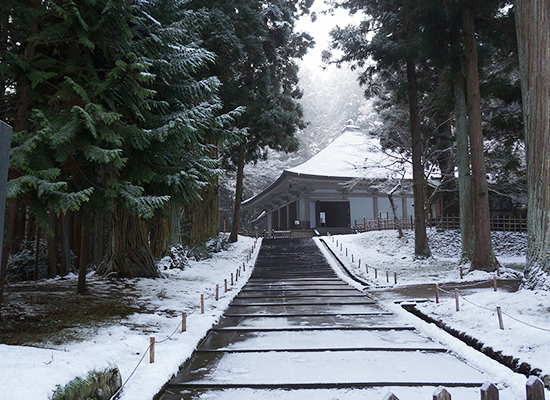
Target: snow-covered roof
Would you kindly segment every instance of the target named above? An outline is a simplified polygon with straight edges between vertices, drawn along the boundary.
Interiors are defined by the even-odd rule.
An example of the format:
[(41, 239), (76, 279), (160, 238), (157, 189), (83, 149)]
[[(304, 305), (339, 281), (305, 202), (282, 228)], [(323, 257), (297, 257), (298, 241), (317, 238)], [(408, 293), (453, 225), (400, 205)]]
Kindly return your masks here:
[(343, 133), (329, 145), (310, 159), (298, 166), (284, 170), (292, 173), (317, 176), (346, 178), (381, 179), (395, 179), (404, 178), (411, 179), (412, 175), (410, 163), (406, 162), (402, 156), (382, 149), (379, 139), (363, 132), (357, 127), (351, 125), (344, 128)]
[(412, 167), (405, 157), (393, 152), (382, 149), (379, 139), (362, 132), (359, 128), (353, 125), (349, 125), (342, 130), (342, 134), (324, 149), (307, 161), (295, 167), (285, 169), (278, 179), (260, 193), (242, 202), (244, 208), (252, 208), (277, 196), (288, 190), (288, 179), (318, 179), (338, 181), (342, 184), (349, 184), (353, 182), (404, 179), (408, 180), (412, 179)]

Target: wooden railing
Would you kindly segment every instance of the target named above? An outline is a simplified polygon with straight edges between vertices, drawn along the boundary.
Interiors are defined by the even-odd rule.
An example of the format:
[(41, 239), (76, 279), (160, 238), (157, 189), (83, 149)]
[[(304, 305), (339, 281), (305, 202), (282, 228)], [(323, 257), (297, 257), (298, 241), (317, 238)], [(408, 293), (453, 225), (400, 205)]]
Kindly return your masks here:
[[(388, 230), (397, 229), (397, 224), (401, 225), (401, 229), (414, 229), (414, 222), (412, 218), (406, 219), (401, 219), (396, 222), (392, 219), (371, 219), (355, 220), (352, 228), (359, 232), (363, 232), (377, 230)], [(509, 217), (500, 216), (498, 217), (491, 217), (491, 231), (527, 232), (527, 220), (523, 218)], [(460, 229), (460, 221), (458, 216), (442, 216), (444, 217), (432, 218), (427, 221), (427, 226), (432, 227), (446, 229)]]

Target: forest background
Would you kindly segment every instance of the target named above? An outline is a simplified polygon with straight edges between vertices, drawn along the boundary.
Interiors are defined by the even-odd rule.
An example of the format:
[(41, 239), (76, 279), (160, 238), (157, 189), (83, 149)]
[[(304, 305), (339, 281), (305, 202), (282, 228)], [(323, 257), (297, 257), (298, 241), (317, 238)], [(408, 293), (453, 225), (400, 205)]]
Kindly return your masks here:
[[(457, 193), (461, 207), (463, 258), (474, 269), (493, 270), (499, 267), (490, 242), (488, 190), (513, 200), (528, 213), (529, 243), (526, 286), (548, 288), (550, 236), (548, 231), (549, 189), (549, 28), (540, 17), (548, 14), (548, 2), (470, 1), (329, 1), (329, 5), (361, 16), (359, 23), (332, 30), (332, 48), (324, 53), (325, 62), (351, 66), (359, 75), (359, 84), (339, 91), (343, 96), (328, 103), (322, 92), (328, 88), (306, 73), (299, 74), (298, 61), (314, 43), (310, 35), (296, 30), (296, 20), (306, 15), (315, 20), (311, 1), (203, 1), (153, 0), (145, 2), (98, 0), (83, 2), (65, 0), (12, 0), (1, 3), (0, 73), (2, 90), (1, 119), (13, 127), (0, 289), (19, 254), (33, 261), (24, 275), (31, 280), (79, 271), (78, 293), (86, 293), (86, 273), (93, 269), (100, 275), (126, 277), (159, 275), (154, 262), (175, 245), (198, 246), (220, 232), (219, 210), (220, 174), (235, 170), (234, 195), (230, 241), (237, 240), (241, 203), (245, 192), (244, 167), (265, 159), (271, 150), (290, 153), (299, 150), (298, 135), (306, 145), (297, 153), (305, 158), (324, 146), (345, 120), (352, 119), (371, 134), (376, 134), (387, 148), (400, 151), (413, 162), (415, 204), (425, 204), (426, 172), (437, 168), (441, 175), (441, 190)], [(415, 207), (415, 256), (424, 258), (430, 254), (425, 232), (425, 207)], [(257, 192), (259, 179), (249, 179), (248, 193)], [(316, 116), (310, 122), (304, 118), (304, 109)], [(317, 94), (302, 99), (302, 90)], [(340, 70), (338, 77), (352, 72)]]

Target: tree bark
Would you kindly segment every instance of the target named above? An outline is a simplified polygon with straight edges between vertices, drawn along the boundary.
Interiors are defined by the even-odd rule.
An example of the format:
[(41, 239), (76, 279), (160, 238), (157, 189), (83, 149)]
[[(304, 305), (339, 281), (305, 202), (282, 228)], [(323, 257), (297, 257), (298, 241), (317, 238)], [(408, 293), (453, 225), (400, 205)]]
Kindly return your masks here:
[(170, 225), (171, 219), (170, 217), (172, 210), (170, 206), (171, 200), (170, 203), (164, 206), (162, 210), (156, 210), (153, 218), (150, 237), (150, 245), (153, 256), (156, 258), (163, 256), (170, 246)]
[(57, 220), (55, 215), (51, 210), (49, 213), (49, 224), (51, 232), (47, 234), (47, 278), (55, 278), (57, 275), (57, 254), (58, 250), (57, 246), (56, 229)]
[(467, 116), (467, 109), (465, 96), (464, 77), (459, 67), (455, 75), (454, 87), (455, 117), (457, 149), (457, 155), (459, 198), (459, 210), (461, 237), (461, 263), (471, 263), (473, 258), (475, 242), (474, 219), (474, 215), (473, 211), (470, 166), (470, 159)]
[(550, 14), (550, 2), (546, 0), (515, 0), (515, 11), (521, 78), (526, 148), (528, 198), (528, 247), (524, 286), (530, 288), (542, 288), (550, 291), (550, 27), (547, 19)]
[(491, 240), (489, 201), (484, 156), (481, 111), (478, 70), (478, 64), (473, 13), (467, 6), (463, 11), (466, 82), (467, 104), (471, 160), (472, 186), (474, 217), (475, 245), (470, 270), (495, 271), (499, 265), (494, 255)]
[(89, 264), (89, 234), (90, 232), (88, 227), (82, 224), (81, 229), (81, 238), (80, 253), (78, 259), (78, 273), (77, 294), (83, 294), (87, 293), (86, 278), (87, 268)]
[(408, 94), (410, 117), (411, 143), (413, 171), (414, 220), (415, 242), (415, 257), (420, 258), (426, 258), (431, 256), (431, 252), (428, 243), (426, 231), (425, 197), (424, 193), (425, 183), (424, 170), (422, 162), (422, 146), (417, 91), (416, 67), (414, 61), (410, 58), (406, 60), (407, 74)]
[(59, 272), (60, 276), (66, 276), (69, 272), (72, 265), (71, 254), (70, 239), (71, 235), (70, 212), (61, 215), (60, 222), (61, 226), (60, 235), (61, 235), (60, 240), (61, 259), (60, 268)]
[(153, 278), (159, 276), (148, 241), (148, 230), (145, 222), (125, 209), (115, 206), (113, 210), (111, 225), (110, 243), (106, 254), (97, 271), (99, 275), (107, 275), (114, 274), (119, 277), (125, 278), (140, 277), (149, 277)]
[(234, 207), (233, 218), (229, 240), (230, 243), (236, 242), (238, 238), (238, 234), (239, 228), (241, 207), (243, 188), (244, 166), (244, 161), (245, 155), (244, 150), (244, 146), (240, 147), (237, 173), (236, 190)]

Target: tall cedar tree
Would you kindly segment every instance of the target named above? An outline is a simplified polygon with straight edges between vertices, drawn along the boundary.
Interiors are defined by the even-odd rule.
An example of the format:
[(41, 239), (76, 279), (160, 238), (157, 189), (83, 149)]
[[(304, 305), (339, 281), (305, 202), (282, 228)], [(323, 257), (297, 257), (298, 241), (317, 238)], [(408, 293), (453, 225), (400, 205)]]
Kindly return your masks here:
[(217, 54), (217, 61), (211, 68), (212, 73), (221, 79), (220, 97), (227, 112), (238, 107), (244, 107), (245, 111), (237, 121), (233, 128), (246, 134), (238, 143), (224, 148), (221, 156), (226, 166), (237, 169), (237, 177), (234, 213), (229, 241), (237, 241), (243, 186), (243, 174), (244, 164), (265, 157), (267, 148), (283, 151), (296, 151), (298, 143), (294, 133), (305, 126), (302, 120), (302, 109), (296, 101), (302, 94), (297, 88), (298, 81), (296, 59), (302, 57), (311, 43), (311, 36), (294, 32), (294, 24), (299, 12), (309, 9), (310, 2), (274, 1), (237, 1), (233, 2), (196, 0), (191, 3), (198, 8), (205, 7), (210, 15), (208, 24), (211, 30), (205, 36), (206, 47)]
[(550, 26), (547, 19), (550, 14), (550, 3), (546, 0), (515, 0), (518, 41), (520, 53), (521, 79), (524, 104), (528, 193), (528, 248), (526, 272), (526, 287), (550, 289), (550, 132)]
[[(350, 62), (355, 67), (364, 67), (369, 58), (375, 60), (375, 65), (367, 67), (361, 78), (361, 83), (365, 84), (378, 74), (389, 76), (402, 73), (406, 76), (406, 88), (409, 110), (410, 148), (412, 153), (415, 233), (415, 257), (424, 258), (431, 255), (426, 232), (426, 183), (424, 172), (423, 152), (418, 94), (417, 64), (418, 54), (418, 26), (415, 19), (418, 9), (410, 2), (388, 0), (383, 2), (350, 0), (339, 2), (338, 5), (347, 9), (351, 12), (363, 11), (372, 18), (361, 21), (360, 25), (334, 29), (331, 33), (333, 49), (342, 49), (344, 53), (336, 62)], [(369, 32), (375, 33), (371, 40), (367, 39)], [(330, 54), (325, 52), (325, 58), (330, 60)]]
[[(171, 198), (181, 202), (196, 199), (198, 190), (206, 185), (215, 170), (215, 161), (209, 155), (210, 149), (203, 137), (203, 133), (221, 120), (213, 117), (221, 107), (215, 95), (219, 82), (212, 77), (197, 78), (206, 62), (213, 60), (213, 55), (201, 48), (199, 38), (202, 16), (185, 10), (179, 1), (158, 1), (145, 3), (97, 1), (83, 3), (68, 1), (46, 1), (32, 13), (25, 4), (12, 3), (12, 15), (34, 16), (37, 22), (36, 33), (29, 28), (20, 35), (26, 38), (22, 43), (35, 46), (35, 56), (25, 60), (25, 51), (19, 48), (4, 53), (8, 62), (2, 65), (17, 89), (27, 76), (30, 83), (29, 110), (34, 110), (25, 130), (15, 133), (11, 170), (20, 172), (21, 176), (10, 181), (10, 197), (26, 199), (34, 215), (47, 227), (53, 213), (64, 215), (71, 209), (81, 216), (87, 203), (91, 209), (110, 213), (125, 224), (113, 225), (110, 249), (102, 265), (104, 273), (116, 272), (123, 276), (156, 276), (144, 218), (149, 218)], [(73, 246), (82, 245), (76, 256), (87, 253), (89, 222), (85, 218)], [(85, 272), (86, 263), (80, 263), (81, 272)], [(78, 290), (86, 290), (83, 281)]]

